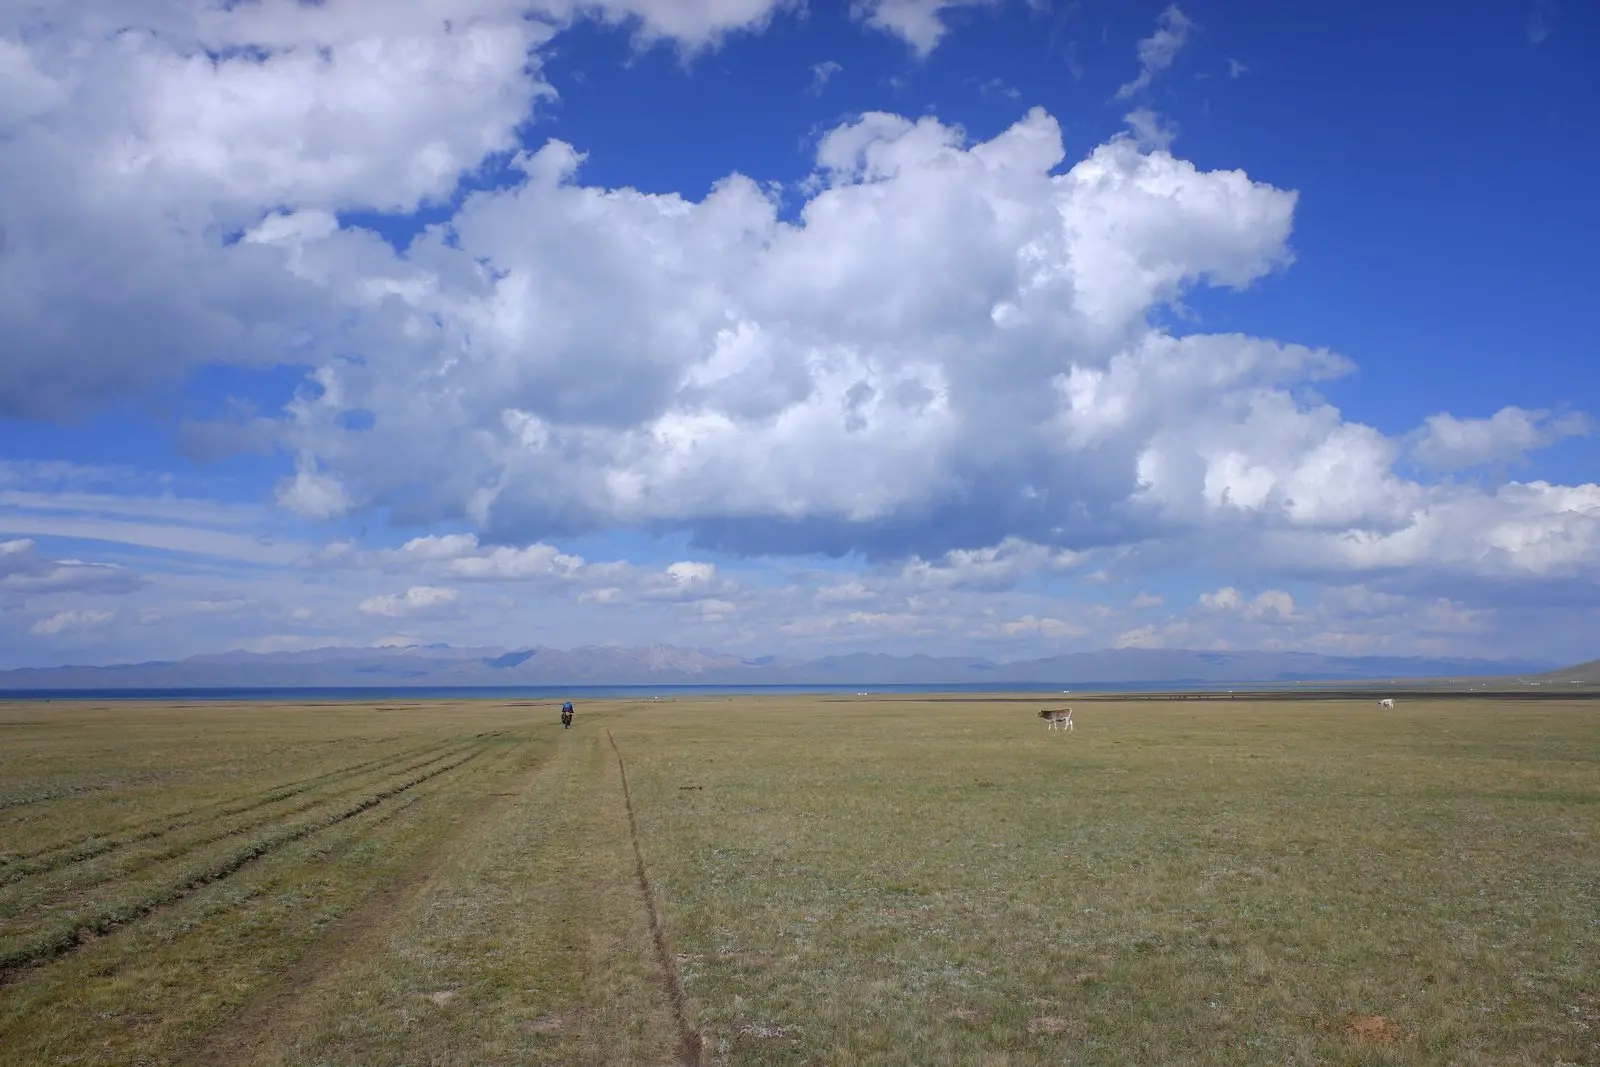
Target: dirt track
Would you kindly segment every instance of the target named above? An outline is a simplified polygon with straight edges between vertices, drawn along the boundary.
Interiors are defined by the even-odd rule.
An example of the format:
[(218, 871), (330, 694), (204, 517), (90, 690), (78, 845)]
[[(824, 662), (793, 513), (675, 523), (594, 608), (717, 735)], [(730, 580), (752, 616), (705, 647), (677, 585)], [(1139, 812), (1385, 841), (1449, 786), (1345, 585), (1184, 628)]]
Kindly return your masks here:
[(491, 793), (461, 822), (458, 832), (419, 858), (413, 866), (331, 927), (292, 967), (280, 973), (272, 984), (253, 997), (232, 1020), (210, 1034), (182, 1062), (188, 1067), (238, 1067), (275, 1061), (275, 1054), (288, 1047), (308, 1016), (321, 1009), (325, 984), (346, 960), (358, 958), (375, 949), (398, 915), (404, 915), (433, 877), (454, 857), (472, 851), (484, 831), (517, 799), (531, 790), (543, 765), (534, 763), (519, 773), (516, 790)]
[(623, 757), (609, 729), (606, 730), (607, 738), (616, 756), (628, 818), (631, 842), (636, 863), (636, 876), (648, 916), (650, 929), (663, 984), (670, 1002), (678, 1033), (677, 1053), (680, 1063), (688, 1067), (697, 1067), (703, 1061), (704, 1043), (702, 1036), (689, 1021), (685, 997), (675, 963), (675, 957), (669, 949), (644, 862), (640, 843), (639, 832)]

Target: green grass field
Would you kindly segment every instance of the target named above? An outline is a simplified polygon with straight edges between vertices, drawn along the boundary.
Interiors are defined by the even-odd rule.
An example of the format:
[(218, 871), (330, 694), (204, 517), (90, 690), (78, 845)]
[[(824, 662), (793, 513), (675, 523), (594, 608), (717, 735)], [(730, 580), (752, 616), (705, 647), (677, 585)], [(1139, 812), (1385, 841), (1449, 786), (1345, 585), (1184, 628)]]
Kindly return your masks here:
[(582, 705), (573, 731), (561, 731), (554, 709), (483, 702), (298, 705), (0, 704), (0, 1064), (356, 1065), (669, 1064), (1600, 1064), (1600, 703), (1407, 700), (1388, 712), (1371, 702), (1074, 702), (1077, 730), (1047, 732), (1028, 700), (763, 698)]

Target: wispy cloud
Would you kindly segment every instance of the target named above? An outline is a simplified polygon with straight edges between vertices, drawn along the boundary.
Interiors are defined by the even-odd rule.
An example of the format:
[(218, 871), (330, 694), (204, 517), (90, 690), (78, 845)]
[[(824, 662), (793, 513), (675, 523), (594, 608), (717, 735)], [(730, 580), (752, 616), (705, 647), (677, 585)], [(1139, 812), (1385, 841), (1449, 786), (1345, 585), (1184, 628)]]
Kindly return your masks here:
[(994, 77), (982, 82), (979, 86), (980, 94), (984, 96), (998, 95), (1014, 100), (1020, 99), (1021, 94), (1019, 90), (998, 77)]
[(115, 618), (115, 612), (91, 610), (76, 611), (68, 610), (38, 620), (31, 626), (31, 632), (36, 635), (49, 636), (87, 631), (106, 625)]
[(130, 592), (140, 586), (142, 579), (123, 568), (101, 563), (89, 563), (75, 559), (51, 559), (41, 554), (31, 539), (0, 541), (0, 608), (22, 606), (32, 597), (66, 593), (86, 593), (113, 595)]
[(834, 61), (829, 60), (814, 64), (811, 69), (812, 77), (808, 90), (813, 95), (820, 95), (833, 77), (842, 72), (842, 65)]
[(1187, 43), (1193, 23), (1175, 3), (1167, 7), (1158, 18), (1156, 31), (1149, 37), (1141, 40), (1137, 46), (1141, 69), (1139, 75), (1132, 81), (1120, 87), (1116, 94), (1116, 99), (1127, 99), (1148, 88), (1158, 74), (1170, 67), (1177, 55)]
[(1052, 617), (1039, 617), (1032, 615), (1025, 615), (1020, 618), (1002, 624), (1001, 631), (1005, 636), (1032, 635), (1053, 639), (1081, 637), (1088, 633), (1088, 628), (1080, 624)]
[[(79, 467), (75, 465), (0, 464), (0, 537), (56, 538), (111, 543), (159, 553), (224, 560), (257, 565), (288, 565), (308, 556), (313, 544), (292, 534), (283, 513), (266, 506), (152, 492), (150, 476), (120, 479), (114, 469)], [(92, 487), (127, 484), (133, 492), (92, 491)]]
[(1532, 45), (1536, 47), (1543, 44), (1551, 35), (1551, 27), (1546, 17), (1544, 3), (1537, 3), (1529, 14), (1525, 23), (1525, 33), (1527, 41)]
[(308, 543), (276, 540), (267, 536), (156, 522), (137, 522), (80, 514), (59, 514), (0, 511), (0, 534), (63, 538), (106, 542), (169, 553), (210, 557), (248, 564), (283, 565), (295, 562), (308, 554), (311, 548)]
[(1063, 50), (1063, 59), (1074, 82), (1080, 82), (1084, 79), (1085, 71), (1078, 57), (1076, 41), (1070, 41)]

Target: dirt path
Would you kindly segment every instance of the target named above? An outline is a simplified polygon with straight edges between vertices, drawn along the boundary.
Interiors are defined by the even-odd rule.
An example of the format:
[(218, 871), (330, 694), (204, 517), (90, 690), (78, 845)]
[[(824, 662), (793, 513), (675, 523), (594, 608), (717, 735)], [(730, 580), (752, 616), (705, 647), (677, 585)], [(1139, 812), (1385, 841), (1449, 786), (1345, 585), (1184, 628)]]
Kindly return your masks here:
[(703, 1061), (704, 1042), (702, 1036), (689, 1022), (684, 995), (673, 955), (669, 950), (642, 855), (639, 832), (623, 757), (609, 729), (606, 736), (616, 756), (625, 802), (638, 884), (643, 897), (658, 963), (677, 1029), (677, 1051), (679, 1062), (686, 1067), (698, 1067)]
[(404, 914), (433, 877), (454, 858), (472, 850), (495, 821), (532, 788), (548, 761), (527, 762), (515, 773), (515, 786), (485, 793), (476, 808), (463, 817), (456, 833), (430, 850), (402, 874), (332, 926), (293, 966), (280, 973), (269, 986), (251, 998), (237, 1014), (206, 1036), (180, 1063), (185, 1067), (242, 1067), (272, 1061), (273, 1054), (287, 1047), (307, 1022), (326, 1008), (324, 990), (344, 961), (362, 957), (375, 950), (398, 916)]

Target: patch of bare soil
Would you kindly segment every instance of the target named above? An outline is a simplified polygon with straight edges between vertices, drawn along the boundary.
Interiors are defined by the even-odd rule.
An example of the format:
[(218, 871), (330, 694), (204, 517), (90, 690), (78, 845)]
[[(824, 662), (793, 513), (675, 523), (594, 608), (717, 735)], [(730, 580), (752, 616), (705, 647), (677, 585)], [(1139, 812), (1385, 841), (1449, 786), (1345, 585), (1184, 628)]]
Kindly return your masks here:
[(1391, 1046), (1399, 1044), (1406, 1040), (1408, 1035), (1397, 1023), (1380, 1015), (1365, 1015), (1349, 1014), (1342, 1022), (1340, 1029), (1348, 1039), (1359, 1044), (1371, 1046)]
[(567, 1028), (567, 1021), (564, 1017), (557, 1015), (548, 1015), (523, 1023), (523, 1028), (529, 1032), (543, 1034), (554, 1034), (564, 1032)]
[[(470, 848), (480, 832), (510, 805), (510, 798), (523, 795), (542, 765), (535, 765), (522, 778), (522, 788), (515, 792), (487, 795), (478, 808), (463, 817), (459, 831), (422, 856), (413, 866), (334, 924), (296, 963), (278, 974), (270, 985), (250, 999), (232, 1019), (204, 1037), (182, 1062), (187, 1067), (242, 1067), (262, 1060), (271, 1050), (285, 1047), (296, 1032), (325, 1005), (318, 987), (345, 960), (374, 950), (398, 915), (402, 914), (452, 855), (464, 848)], [(445, 1008), (456, 994), (444, 991), (427, 996), (437, 1005)]]
[(775, 961), (773, 954), (766, 952), (719, 952), (715, 957), (716, 963), (748, 969), (763, 969), (772, 965)]

